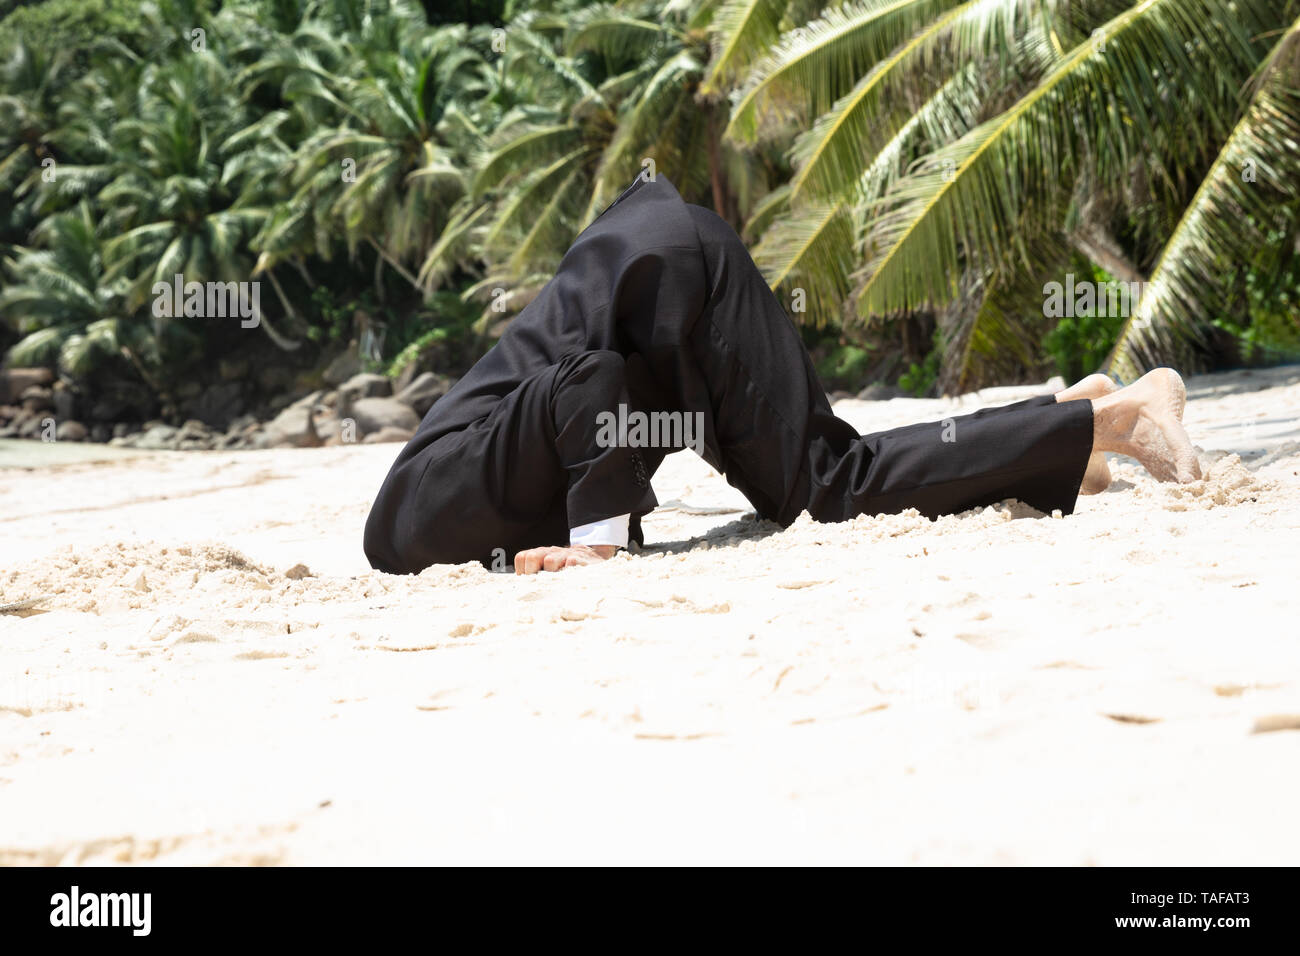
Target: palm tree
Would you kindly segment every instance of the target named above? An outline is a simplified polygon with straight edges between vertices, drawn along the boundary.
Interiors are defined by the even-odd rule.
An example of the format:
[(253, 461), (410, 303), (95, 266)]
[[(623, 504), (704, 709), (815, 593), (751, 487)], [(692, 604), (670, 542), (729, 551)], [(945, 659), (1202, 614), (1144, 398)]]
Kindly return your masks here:
[(70, 61), (66, 51), (47, 51), (19, 39), (2, 52), (6, 58), (0, 65), (0, 236), (23, 232), (34, 221), (36, 196), (29, 185), (34, 180), (38, 182), (57, 158), (49, 140), (50, 134), (58, 126), (57, 113), (65, 87), (71, 76)]
[(104, 244), (97, 233), (90, 202), (82, 202), (76, 207), (43, 219), (31, 235), (31, 246), (19, 248), (15, 257), (4, 264), (13, 282), (0, 292), (0, 316), (23, 336), (8, 352), (9, 362), (20, 367), (44, 365), (73, 380), (85, 380), (101, 369), (125, 360), (154, 393), (164, 393), (177, 368), (177, 351), (192, 347), (182, 329), (169, 330), (159, 339), (143, 317), (132, 316), (123, 307), (127, 284), (110, 280), (104, 268)]
[[(805, 286), (814, 305), (812, 320), (870, 326), (920, 310), (937, 310), (946, 341), (944, 384), (968, 388), (1004, 371), (1005, 345), (1043, 331), (1019, 309), (1080, 251), (1127, 279), (1152, 261), (1237, 121), (1247, 122), (1246, 142), (1259, 141), (1262, 121), (1240, 91), (1263, 62), (1284, 71), (1283, 33), (1296, 13), (1294, 0), (1070, 0), (865, 0), (828, 10), (815, 20), (786, 32), (760, 56), (777, 3), (747, 5), (763, 14), (734, 20), (735, 44), (720, 37), (720, 48), (747, 47), (752, 66), (737, 93), (727, 136), (744, 144), (803, 127), (790, 152), (794, 170), (789, 187), (770, 198), (749, 230), (763, 237), (755, 253), (777, 287)], [(1121, 339), (1112, 368), (1126, 372), (1173, 356), (1170, 348), (1210, 306), (1191, 314), (1177, 307), (1168, 280), (1148, 288), (1141, 317)], [(1275, 93), (1267, 96), (1274, 127), (1295, 121), (1294, 103)], [(1293, 209), (1300, 198), (1295, 178), (1276, 180), (1274, 193)], [(1175, 261), (1188, 260), (1187, 243), (1201, 243), (1205, 229), (1181, 230)], [(1200, 262), (1218, 252), (1210, 239)]]
[[(415, 270), (448, 221), (450, 210), (466, 191), (465, 162), (439, 127), (481, 82), (481, 57), (463, 45), (466, 31), (461, 26), (421, 31), (409, 10), (399, 7), (369, 20), (354, 42), (340, 44), (321, 35), (319, 22), (307, 21), (292, 38), (282, 38), (273, 54), (257, 62), (240, 77), (247, 91), (272, 78), (280, 84), (282, 97), (317, 122), (325, 113), (330, 121), (300, 142), (289, 162), (293, 194), (276, 206), (254, 244), (260, 250), (259, 272), (286, 258), (315, 254), (329, 259), (334, 253), (335, 236), (341, 236), (352, 254), (363, 243), (375, 251), (377, 269), (386, 264), (416, 286)], [(289, 121), (290, 112), (280, 111), (276, 122)]]
[(17, 366), (52, 366), (73, 377), (84, 376), (104, 360), (118, 354), (127, 331), (121, 324), (122, 285), (109, 282), (104, 271), (102, 249), (89, 203), (82, 202), (76, 209), (45, 218), (32, 234), (33, 246), (22, 248), (7, 265), (13, 283), (0, 292), (0, 313), (24, 337), (10, 349), (9, 359)]
[(221, 145), (244, 125), (246, 117), (235, 107), (230, 75), (221, 60), (209, 52), (191, 54), (160, 67), (146, 67), (138, 94), (137, 114), (115, 125), (112, 179), (97, 195), (105, 210), (99, 228), (112, 237), (103, 248), (109, 276), (128, 278), (127, 307), (142, 308), (155, 284), (182, 273), (188, 281), (245, 281), (253, 266), (246, 243), (265, 214), (258, 208), (234, 203), (239, 189), (224, 176)]
[[(229, 0), (214, 14), (204, 0), (161, 0), (143, 5), (137, 27), (64, 56), (9, 43), (0, 66), (0, 235), (9, 244), (7, 311), (30, 337), (21, 354), (49, 354), (99, 321), (117, 320), (118, 343), (150, 369), (150, 351), (174, 357), (188, 332), (192, 359), (213, 334), (190, 323), (150, 323), (152, 285), (180, 271), (193, 280), (266, 278), (283, 308), (262, 323), (285, 348), (316, 317), (301, 310), (299, 292), (325, 281), (352, 297), (365, 285), (381, 298), (400, 276), (400, 310), (418, 295), (492, 296), (515, 312), (548, 280), (571, 241), (636, 175), (660, 172), (743, 230), (775, 290), (802, 293), (804, 321), (890, 345), (937, 326), (944, 362), (940, 387), (954, 390), (1043, 371), (1044, 282), (1088, 263), (1147, 288), (1107, 363), (1122, 378), (1156, 362), (1195, 359), (1205, 326), (1236, 307), (1243, 280), (1294, 273), (1300, 218), (1296, 37), (1300, 0), (852, 0), (820, 10), (818, 0), (549, 0), (509, 6), (504, 33), (487, 25), (431, 27), (413, 0)], [(90, 230), (98, 272), (70, 271), (62, 301), (54, 277), (75, 232)], [(178, 23), (206, 30), (201, 50)]]
[[(1184, 343), (1174, 336), (1198, 331), (1224, 302), (1226, 291), (1219, 280), (1225, 263), (1255, 261), (1261, 250), (1274, 256), (1296, 252), (1300, 213), (1296, 185), (1300, 180), (1300, 24), (1297, 18), (1282, 35), (1259, 70), (1246, 107), (1172, 233), (1150, 275), (1148, 290), (1122, 329), (1108, 364), (1121, 377), (1132, 378), (1164, 357), (1184, 350)], [(1292, 241), (1268, 243), (1265, 233), (1274, 225)]]
[[(762, 165), (720, 142), (727, 102), (703, 89), (709, 58), (708, 22), (716, 4), (673, 3), (661, 8), (646, 2), (589, 5), (562, 18), (537, 12), (516, 15), (505, 32), (506, 48), (496, 61), (505, 111), (482, 141), (471, 189), (448, 230), (432, 248), (420, 275), (431, 289), (448, 274), (451, 261), (463, 261), (469, 249), (481, 259), (484, 277), (466, 293), (472, 296), (499, 289), (510, 312), (522, 308), (545, 283), (574, 238), (638, 175), (668, 174), (688, 200), (710, 203), (734, 219), (770, 187)], [(483, 319), (500, 318), (489, 309)]]

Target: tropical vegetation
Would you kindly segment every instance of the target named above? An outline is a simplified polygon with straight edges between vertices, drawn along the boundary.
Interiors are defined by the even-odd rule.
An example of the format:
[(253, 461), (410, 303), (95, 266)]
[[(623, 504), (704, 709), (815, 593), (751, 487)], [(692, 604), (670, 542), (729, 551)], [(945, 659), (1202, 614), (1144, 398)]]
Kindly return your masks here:
[[(1105, 368), (1125, 380), (1158, 363), (1198, 368), (1296, 355), (1300, 336), (1300, 0), (852, 0), (827, 6), (802, 0), (483, 0), (423, 4), (409, 0), (0, 0), (0, 343), (11, 365), (47, 364), (81, 387), (105, 378), (133, 380), (159, 400), (240, 350), (274, 354), (294, 369), (311, 370), (351, 342), (372, 366), (395, 372), (433, 353), (467, 363), (546, 283), (572, 239), (637, 175), (665, 174), (689, 201), (711, 206), (739, 230), (836, 385), (900, 382), (915, 392), (950, 391)], [(152, 289), (177, 274), (195, 282), (257, 282), (265, 286), (257, 328), (153, 314)], [(1068, 275), (1098, 285), (1140, 283), (1142, 295), (1118, 316), (1089, 306), (1061, 317), (1044, 308), (1046, 286)]]

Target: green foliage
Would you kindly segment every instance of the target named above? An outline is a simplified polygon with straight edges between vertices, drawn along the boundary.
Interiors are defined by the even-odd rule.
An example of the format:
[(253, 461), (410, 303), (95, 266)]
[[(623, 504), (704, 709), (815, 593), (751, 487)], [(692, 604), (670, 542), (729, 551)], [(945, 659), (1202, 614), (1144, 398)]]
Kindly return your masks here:
[[(807, 289), (811, 322), (840, 322), (849, 299), (849, 320), (873, 327), (927, 311), (950, 313), (942, 380), (965, 388), (1034, 372), (1041, 356), (1036, 330), (1015, 309), (1076, 249), (1101, 246), (1137, 265), (1157, 264), (1141, 318), (1121, 331), (1111, 362), (1135, 367), (1195, 358), (1190, 348), (1220, 297), (1213, 277), (1259, 242), (1249, 213), (1300, 208), (1300, 95), (1295, 88), (1299, 4), (1291, 0), (1097, 0), (860, 0), (828, 10), (777, 40), (742, 85), (727, 134), (740, 143), (793, 135), (792, 176), (778, 213), (765, 209), (759, 260), (774, 285)], [(1074, 329), (1076, 351), (1104, 337), (1100, 330)], [(1258, 262), (1260, 273), (1273, 276), (1273, 263)]]
[(1250, 364), (1297, 360), (1300, 356), (1300, 321), (1297, 306), (1300, 301), (1300, 257), (1293, 257), (1289, 265), (1278, 274), (1270, 276), (1258, 271), (1247, 272), (1245, 278), (1245, 293), (1249, 320), (1243, 323), (1221, 316), (1214, 320), (1214, 326), (1233, 337), (1242, 362)]
[[(1127, 317), (1120, 314), (1111, 315), (1109, 309), (1098, 310), (1095, 306), (1075, 315), (1060, 318), (1056, 326), (1043, 338), (1043, 347), (1054, 362), (1057, 370), (1067, 383), (1075, 382), (1102, 367), (1113, 348)], [(1115, 281), (1113, 276), (1099, 267), (1092, 267), (1091, 280), (1098, 288), (1103, 288)]]
[(440, 345), (449, 353), (462, 360), (470, 359), (467, 353), (474, 339), (473, 327), (479, 313), (477, 306), (466, 302), (455, 292), (444, 290), (433, 293), (422, 305), (399, 308), (378, 305), (369, 289), (344, 298), (328, 287), (319, 287), (312, 292), (310, 300), (314, 318), (306, 336), (326, 354), (348, 344), (357, 333), (357, 320), (361, 315), (373, 328), (382, 329), (382, 349), (379, 359), (363, 356), (363, 366), (394, 377), (433, 346)]
[(901, 374), (897, 386), (915, 397), (925, 397), (931, 395), (938, 381), (944, 352), (944, 343), (941, 333), (937, 329), (933, 338), (933, 347), (920, 363), (910, 363), (908, 370)]
[(827, 388), (860, 388), (868, 368), (875, 357), (871, 349), (852, 343), (837, 343), (817, 361), (816, 368), (819, 378)]
[[(12, 360), (39, 361), (78, 377), (120, 367), (163, 392), (227, 350), (279, 347), (296, 367), (323, 360), (367, 327), (372, 359), (392, 374), (422, 355), (468, 364), (482, 345), (473, 328), (500, 320), (488, 298), (522, 309), (549, 279), (572, 240), (650, 160), (690, 201), (712, 206), (754, 243), (755, 259), (784, 301), (801, 289), (799, 322), (845, 340), (818, 364), (828, 383), (849, 383), (873, 368), (897, 371), (907, 328), (937, 328), (935, 347), (899, 379), (915, 395), (1040, 375), (1050, 359), (1071, 379), (1107, 362), (1121, 372), (1204, 353), (1210, 323), (1235, 338), (1248, 361), (1291, 354), (1297, 339), (1297, 242), (1300, 238), (1300, 0), (863, 0), (825, 5), (801, 0), (462, 0), (55, 0), (0, 3), (0, 339)], [(1044, 328), (1039, 290), (1083, 254), (1152, 281), (1131, 323), (1086, 314)], [(150, 315), (152, 283), (181, 271), (187, 280), (259, 281), (264, 291), (259, 331)], [(206, 46), (196, 49), (187, 30), (203, 28)]]
[(88, 46), (105, 37), (122, 36), (133, 31), (140, 16), (140, 8), (146, 0), (45, 0), (41, 2), (21, 4), (0, 0), (0, 37), (19, 37), (53, 50), (73, 49)]
[(453, 292), (441, 291), (433, 294), (423, 309), (414, 315), (414, 320), (395, 330), (397, 334), (392, 337), (394, 352), (385, 351), (394, 355), (384, 372), (389, 376), (395, 378), (434, 346), (443, 345), (454, 355), (469, 348), (473, 337), (473, 328), (479, 310)]
[(1073, 382), (1102, 367), (1113, 348), (1125, 318), (1118, 315), (1097, 315), (1094, 310), (1087, 315), (1061, 318), (1054, 329), (1044, 337), (1043, 346), (1054, 362), (1059, 373), (1067, 382)]
[(312, 342), (327, 348), (339, 345), (346, 345), (352, 334), (353, 318), (358, 309), (374, 307), (368, 298), (364, 303), (356, 298), (339, 303), (337, 294), (329, 287), (320, 287), (312, 291), (310, 301), (316, 317), (307, 332), (307, 336)]

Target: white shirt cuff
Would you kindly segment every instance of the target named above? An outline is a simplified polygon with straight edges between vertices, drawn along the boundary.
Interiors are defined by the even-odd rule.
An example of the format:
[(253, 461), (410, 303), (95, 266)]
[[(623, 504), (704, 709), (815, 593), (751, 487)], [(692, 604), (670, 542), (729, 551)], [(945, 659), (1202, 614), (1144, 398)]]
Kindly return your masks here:
[(570, 530), (570, 544), (591, 546), (596, 545), (613, 545), (626, 549), (628, 543), (630, 514), (625, 514), (589, 523)]

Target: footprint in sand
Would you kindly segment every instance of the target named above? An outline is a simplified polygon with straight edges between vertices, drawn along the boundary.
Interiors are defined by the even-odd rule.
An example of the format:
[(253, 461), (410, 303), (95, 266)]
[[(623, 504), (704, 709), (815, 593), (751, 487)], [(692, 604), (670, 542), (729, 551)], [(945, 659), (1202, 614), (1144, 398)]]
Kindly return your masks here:
[(234, 660), (257, 660), (280, 659), (291, 657), (289, 653), (282, 651), (260, 650), (253, 650), (234, 655)]
[(172, 646), (183, 644), (214, 643), (218, 643), (219, 639), (215, 636), (202, 630), (187, 630), (171, 642)]

